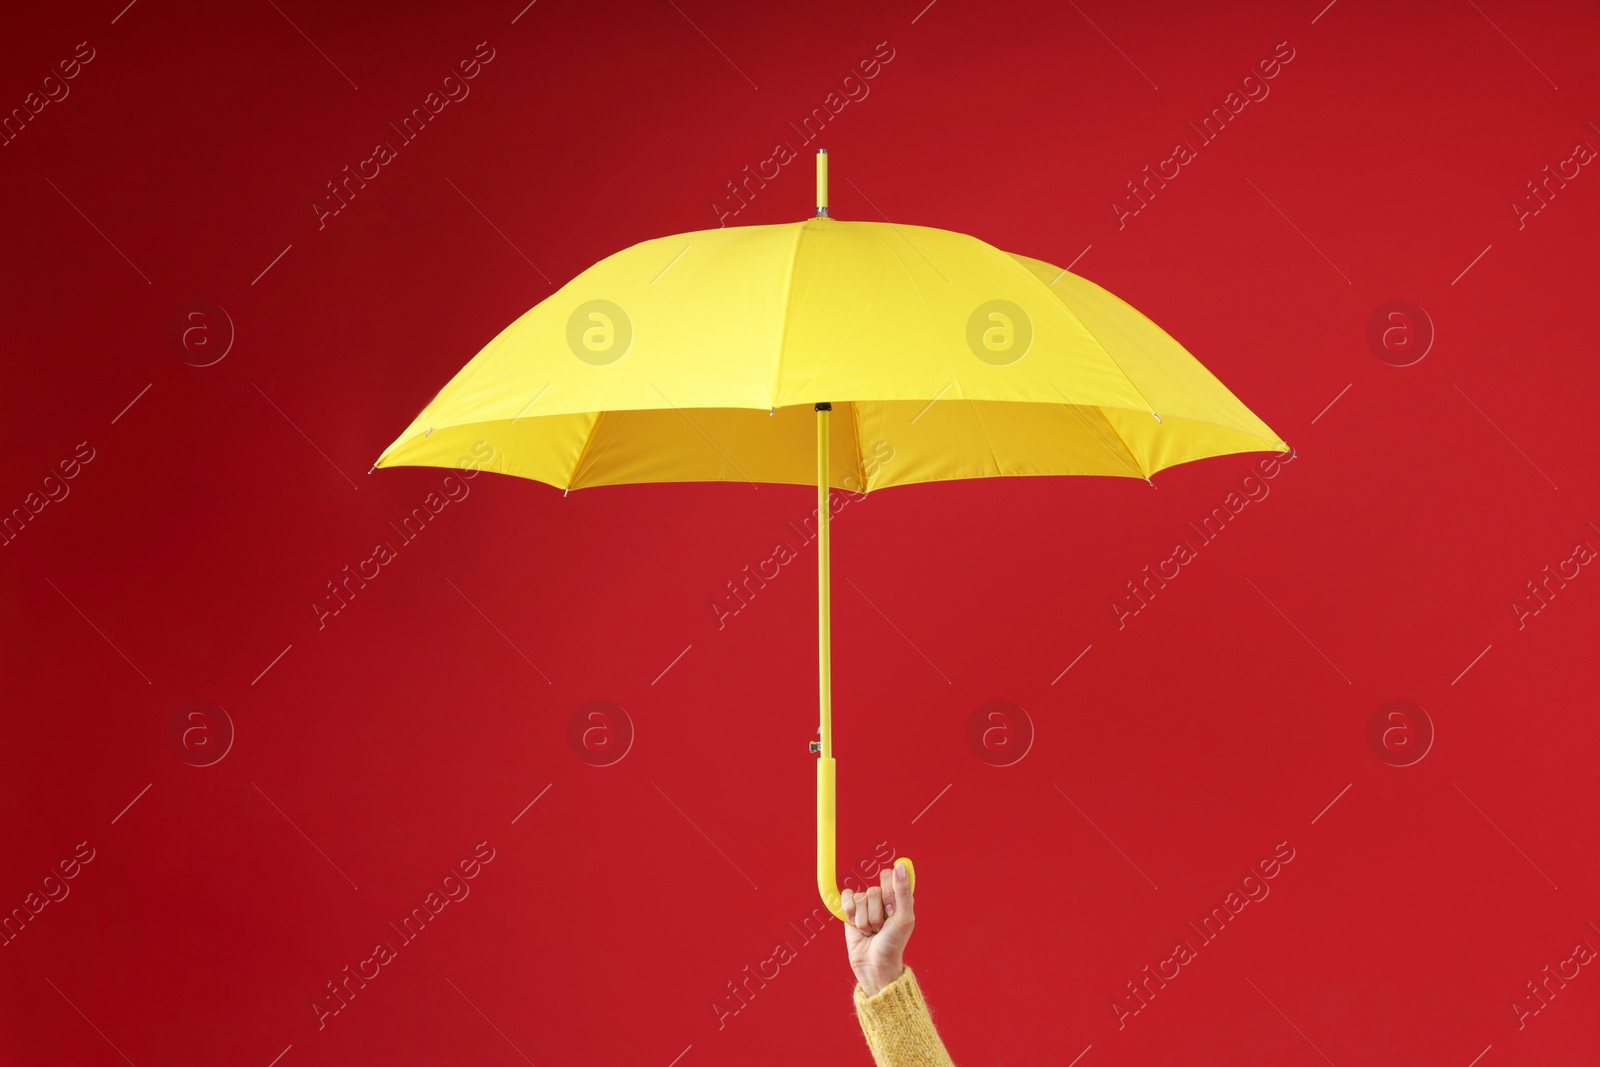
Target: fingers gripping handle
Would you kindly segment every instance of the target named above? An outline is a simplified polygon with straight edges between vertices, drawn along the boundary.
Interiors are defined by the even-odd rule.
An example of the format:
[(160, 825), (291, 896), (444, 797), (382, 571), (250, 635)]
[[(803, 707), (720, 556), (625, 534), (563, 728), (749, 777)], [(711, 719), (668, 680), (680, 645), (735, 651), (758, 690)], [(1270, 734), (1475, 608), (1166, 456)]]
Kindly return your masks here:
[[(837, 881), (835, 860), (836, 850), (836, 762), (832, 756), (818, 758), (817, 825), (817, 857), (818, 885), (821, 897), (828, 910), (841, 920), (845, 920)], [(894, 861), (906, 865), (909, 884), (914, 894), (916, 878), (914, 867), (909, 857), (901, 856)]]

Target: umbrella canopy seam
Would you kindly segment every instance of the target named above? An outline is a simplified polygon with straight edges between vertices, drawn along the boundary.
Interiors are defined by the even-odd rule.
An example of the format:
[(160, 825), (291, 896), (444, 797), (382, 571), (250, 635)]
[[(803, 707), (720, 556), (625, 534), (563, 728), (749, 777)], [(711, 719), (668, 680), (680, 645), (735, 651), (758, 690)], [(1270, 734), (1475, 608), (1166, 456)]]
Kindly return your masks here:
[(775, 356), (774, 383), (769, 395), (769, 407), (775, 408), (779, 389), (782, 381), (781, 370), (789, 320), (789, 310), (792, 305), (795, 270), (801, 240), (805, 232), (805, 224), (795, 225), (795, 238), (791, 248), (783, 286), (784, 298), (780, 311), (780, 318), (777, 334), (777, 351)]
[[(995, 251), (1005, 256), (1018, 266), (1036, 284), (1043, 287), (1046, 291), (1061, 307), (1085, 332), (1094, 342), (1104, 355), (1117, 369), (1129, 386), (1145, 403), (1149, 413), (1155, 414), (1154, 406), (1150, 404), (1148, 399), (1131, 378), (1094, 331), (1089, 328), (1088, 326), (1072, 307), (1055, 290), (1053, 284), (1047, 283), (1019, 260), (1015, 254), (995, 248)], [(1149, 319), (1130, 304), (1130, 308), (1142, 317)], [(979, 240), (979, 243), (991, 248), (986, 243)], [(1232, 427), (1219, 427), (1226, 429), (1235, 429)], [(1062, 274), (1070, 273), (1063, 269)], [(1173, 338), (1174, 342), (1182, 345)]]
[[(917, 285), (915, 277), (900, 254), (884, 238), (879, 228), (873, 224), (862, 224), (869, 227), (866, 232), (870, 233), (894, 258), (904, 272), (914, 294), (922, 305), (925, 324), (934, 332), (935, 317), (933, 311), (921, 286)], [(950, 281), (914, 243), (890, 223), (889, 227), (925, 261), (948, 285)], [(959, 392), (965, 394), (958, 379), (955, 384)]]

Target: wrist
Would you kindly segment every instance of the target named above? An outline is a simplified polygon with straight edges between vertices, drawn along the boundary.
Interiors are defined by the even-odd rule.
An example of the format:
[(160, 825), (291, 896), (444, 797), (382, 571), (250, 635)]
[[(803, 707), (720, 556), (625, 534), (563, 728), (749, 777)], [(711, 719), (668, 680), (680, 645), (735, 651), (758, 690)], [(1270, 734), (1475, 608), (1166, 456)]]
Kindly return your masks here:
[(904, 971), (903, 960), (894, 963), (865, 968), (857, 974), (858, 981), (865, 995), (869, 997), (875, 996), (885, 987), (901, 976)]

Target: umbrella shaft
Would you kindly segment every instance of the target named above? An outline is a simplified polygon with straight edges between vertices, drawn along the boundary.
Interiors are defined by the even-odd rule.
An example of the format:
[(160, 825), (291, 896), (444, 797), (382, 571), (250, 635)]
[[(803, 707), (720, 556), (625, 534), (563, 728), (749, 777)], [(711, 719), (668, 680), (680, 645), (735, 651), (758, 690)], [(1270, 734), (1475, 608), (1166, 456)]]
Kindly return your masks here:
[(837, 884), (835, 856), (836, 852), (836, 768), (832, 754), (830, 652), (830, 576), (828, 435), (831, 403), (817, 403), (816, 407), (817, 425), (818, 503), (818, 554), (820, 753), (818, 764), (817, 817), (817, 864), (819, 892), (827, 909), (842, 921), (845, 917)]
[(832, 758), (831, 710), (830, 567), (828, 437), (830, 404), (817, 404), (818, 488), (818, 589), (819, 625), (820, 756), (825, 760)]

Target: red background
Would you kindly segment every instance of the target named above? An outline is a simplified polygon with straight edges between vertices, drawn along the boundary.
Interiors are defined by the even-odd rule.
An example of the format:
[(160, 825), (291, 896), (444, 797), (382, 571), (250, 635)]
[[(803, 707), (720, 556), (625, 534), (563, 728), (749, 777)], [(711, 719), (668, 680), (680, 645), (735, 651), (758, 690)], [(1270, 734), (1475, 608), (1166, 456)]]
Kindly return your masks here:
[[(837, 922), (811, 944), (792, 931), (814, 906), (815, 550), (809, 547), (720, 631), (710, 603), (815, 505), (806, 488), (660, 484), (573, 492), (487, 475), (319, 630), (312, 602), (442, 482), (440, 469), (366, 470), (443, 383), (500, 328), (596, 259), (642, 239), (714, 225), (723, 186), (787, 138), (800, 153), (732, 222), (788, 222), (812, 213), (811, 150), (789, 129), (885, 40), (894, 56), (827, 127), (837, 217), (939, 225), (1075, 269), (1149, 313), (1298, 450), (1269, 487), (1120, 629), (1110, 604), (1239, 484), (1260, 456), (1222, 457), (1135, 479), (993, 479), (903, 488), (849, 504), (835, 528), (834, 645), (841, 869), (887, 846), (918, 861), (920, 925), (908, 951), (957, 1063), (1574, 1064), (1600, 1052), (1600, 975), (1589, 965), (1520, 1026), (1511, 1002), (1582, 942), (1600, 948), (1593, 656), (1600, 583), (1585, 567), (1519, 627), (1511, 601), (1598, 531), (1592, 306), (1600, 179), (1585, 168), (1520, 227), (1510, 203), (1596, 131), (1595, 13), (1579, 4), (1139, 4), (569, 4), (217, 5), (115, 0), (6, 19), (0, 104), (9, 111), (85, 39), (95, 58), (3, 148), (7, 444), (0, 507), (20, 508), (85, 440), (95, 457), (5, 544), (2, 909), (19, 908), (81, 841), (95, 857), (0, 950), (0, 1061), (74, 1064), (867, 1063)], [(1121, 1029), (1111, 1004), (1281, 841), (1296, 850), (1269, 888)], [(495, 57), (419, 137), (320, 230), (312, 202), (484, 40)], [(484, 840), (495, 859), (321, 1031), (312, 1002)], [(586, 700), (616, 701), (636, 734), (621, 762), (591, 767), (566, 740), (569, 715)], [(968, 748), (968, 719), (991, 699), (1022, 706), (1036, 737), (1021, 762), (996, 768)], [(1368, 317), (1395, 298), (1425, 309), (1437, 338), (1419, 363), (1394, 367), (1367, 343)], [(1396, 698), (1419, 704), (1437, 735), (1420, 763), (1391, 766), (1366, 739), (1374, 710)], [(219, 763), (190, 766), (168, 727), (192, 699), (221, 706), (235, 735)], [(1211, 145), (1188, 130), (1282, 41), (1295, 55)], [(168, 339), (175, 312), (199, 299), (226, 309), (235, 337), (208, 367)], [(1199, 155), (1119, 229), (1111, 200), (1182, 138)], [(783, 940), (796, 957), (720, 1020), (712, 1003)], [(227, 732), (213, 711), (190, 753)]]

